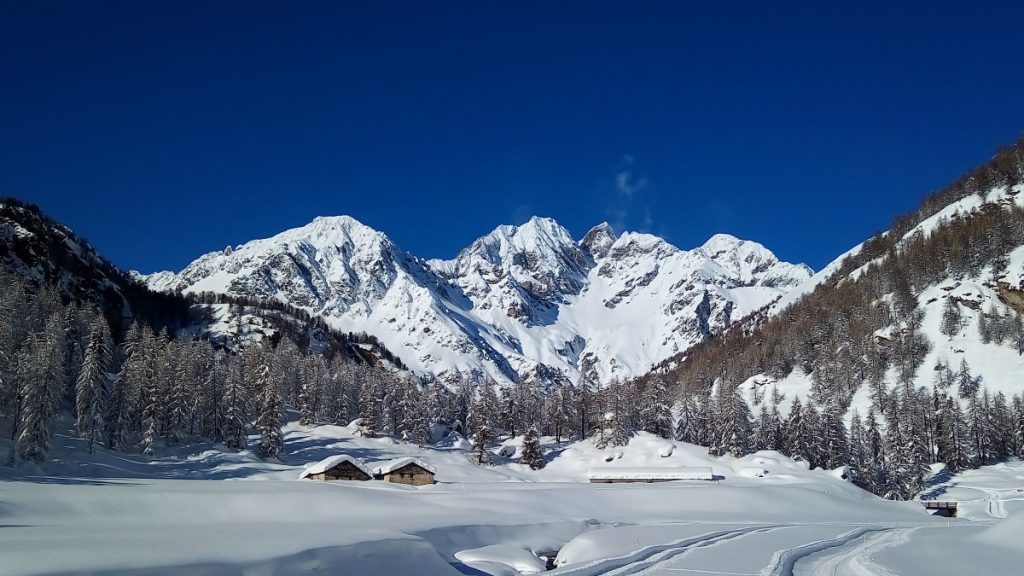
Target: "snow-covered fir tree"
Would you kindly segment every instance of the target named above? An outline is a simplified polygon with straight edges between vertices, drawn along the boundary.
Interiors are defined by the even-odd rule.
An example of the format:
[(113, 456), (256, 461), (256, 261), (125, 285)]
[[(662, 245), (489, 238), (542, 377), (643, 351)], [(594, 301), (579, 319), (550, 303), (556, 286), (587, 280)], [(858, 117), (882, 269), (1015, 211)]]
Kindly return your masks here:
[(64, 395), (64, 384), (67, 373), (64, 363), (63, 316), (58, 312), (51, 315), (41, 332), (30, 336), (18, 356), (18, 380), (21, 384), (16, 413), (17, 418), (16, 451), (18, 457), (24, 460), (44, 461), (48, 452), (58, 410)]
[(96, 442), (100, 441), (104, 428), (104, 418), (107, 409), (109, 392), (108, 383), (110, 366), (113, 359), (113, 346), (108, 323), (101, 314), (96, 313), (92, 323), (82, 364), (76, 383), (76, 428), (79, 434), (88, 440), (88, 448), (91, 454)]
[(668, 389), (663, 379), (655, 377), (647, 385), (640, 398), (639, 415), (640, 421), (639, 426), (641, 430), (666, 438), (672, 435), (673, 424), (672, 413)]
[(536, 470), (544, 467), (544, 461), (540, 441), (539, 434), (535, 426), (531, 426), (525, 431), (522, 448), (521, 463), (528, 466), (532, 469)]
[(256, 429), (260, 436), (258, 451), (260, 457), (266, 459), (277, 458), (281, 453), (284, 443), (283, 434), (281, 429), (282, 417), (282, 401), (278, 385), (272, 377), (270, 367), (263, 364), (255, 369), (256, 379), (255, 385), (260, 391), (257, 410)]

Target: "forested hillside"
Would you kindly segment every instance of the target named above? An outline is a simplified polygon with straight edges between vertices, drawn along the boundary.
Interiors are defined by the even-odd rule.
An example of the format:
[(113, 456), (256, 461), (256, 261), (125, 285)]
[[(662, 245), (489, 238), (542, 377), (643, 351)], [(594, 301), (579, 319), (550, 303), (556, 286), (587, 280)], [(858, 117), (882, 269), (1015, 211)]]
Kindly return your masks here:
[(795, 304), (764, 308), (732, 329), (661, 365), (657, 376), (677, 382), (683, 394), (678, 438), (711, 446), (713, 452), (740, 454), (763, 448), (778, 449), (816, 465), (831, 467), (849, 463), (854, 481), (877, 493), (903, 499), (916, 493), (928, 464), (942, 462), (955, 469), (981, 466), (1024, 453), (1024, 387), (1019, 378), (1024, 361), (1024, 301), (1021, 282), (1024, 275), (1024, 139), (943, 190), (928, 197), (917, 211), (896, 218), (889, 232), (877, 234), (830, 268), (836, 271)]

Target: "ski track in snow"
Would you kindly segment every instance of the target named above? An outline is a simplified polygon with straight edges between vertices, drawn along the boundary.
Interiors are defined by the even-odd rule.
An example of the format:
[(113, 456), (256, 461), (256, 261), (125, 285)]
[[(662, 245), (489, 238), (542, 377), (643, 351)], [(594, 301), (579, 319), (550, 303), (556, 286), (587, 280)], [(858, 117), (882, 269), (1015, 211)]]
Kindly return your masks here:
[(990, 517), (997, 519), (1003, 519), (1007, 518), (1008, 514), (1005, 507), (1005, 502), (1010, 501), (1024, 501), (1024, 498), (1004, 498), (1002, 494), (1009, 491), (1001, 490), (979, 486), (966, 484), (958, 484), (956, 488), (964, 488), (978, 491), (985, 494), (986, 512)]
[[(886, 532), (892, 528), (880, 527), (873, 528), (858, 528), (845, 533), (835, 538), (808, 543), (792, 548), (778, 551), (774, 554), (770, 563), (761, 572), (761, 576), (796, 576), (796, 565), (802, 561), (828, 550), (846, 546), (868, 534), (880, 532)], [(809, 572), (814, 575), (821, 572)]]
[(831, 539), (809, 542), (791, 548), (779, 550), (774, 553), (769, 564), (758, 573), (699, 569), (671, 566), (696, 549), (712, 547), (747, 536), (806, 524), (795, 523), (752, 527), (712, 532), (663, 544), (647, 546), (625, 556), (596, 560), (580, 566), (570, 566), (550, 573), (560, 576), (651, 576), (667, 574), (712, 574), (747, 576), (798, 576), (811, 575), (892, 576), (892, 572), (872, 561), (872, 556), (884, 549), (905, 544), (910, 540), (910, 534), (927, 525), (862, 525)]
[(853, 539), (811, 555), (798, 558), (791, 573), (795, 576), (812, 575), (891, 576), (890, 571), (874, 562), (871, 558), (878, 550), (904, 544), (909, 540), (909, 534), (917, 528), (907, 529), (886, 529), (865, 532)]
[(750, 534), (772, 530), (778, 526), (762, 526), (712, 532), (695, 537), (689, 537), (666, 544), (647, 546), (625, 556), (594, 561), (580, 566), (568, 567), (564, 570), (557, 570), (551, 573), (560, 576), (641, 576), (649, 573), (660, 565), (675, 559), (694, 549), (710, 546)]
[(987, 503), (987, 513), (994, 518), (1003, 519), (1007, 517), (1004, 501), (998, 490), (988, 488), (972, 487), (983, 492), (988, 496)]

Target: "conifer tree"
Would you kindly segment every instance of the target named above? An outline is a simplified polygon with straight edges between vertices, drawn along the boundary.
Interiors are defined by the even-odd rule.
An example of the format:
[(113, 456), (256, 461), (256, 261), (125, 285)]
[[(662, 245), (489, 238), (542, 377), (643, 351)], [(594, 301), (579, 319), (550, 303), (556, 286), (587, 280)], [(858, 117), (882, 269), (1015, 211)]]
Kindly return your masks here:
[(608, 399), (608, 410), (605, 414), (605, 420), (602, 426), (604, 433), (598, 440), (597, 445), (600, 449), (609, 446), (624, 446), (628, 444), (632, 433), (630, 410), (625, 395), (625, 386), (620, 383), (614, 383), (606, 389), (606, 395)]
[(852, 412), (848, 438), (849, 438), (849, 450), (848, 467), (850, 475), (850, 481), (856, 485), (866, 489), (869, 489), (870, 468), (865, 439), (865, 431), (858, 412), (855, 408)]
[(1008, 336), (1011, 340), (1015, 349), (1018, 353), (1018, 355), (1024, 355), (1024, 321), (1019, 313), (1014, 313), (1010, 323)]
[(227, 378), (223, 366), (225, 361), (221, 352), (214, 354), (207, 352), (205, 373), (201, 387), (201, 399), (199, 409), (201, 410), (200, 423), (201, 435), (216, 442), (224, 442), (226, 438), (227, 418), (227, 404), (225, 400), (225, 387)]
[(972, 450), (970, 440), (970, 429), (960, 405), (957, 401), (950, 399), (950, 426), (949, 455), (944, 462), (953, 470), (958, 471), (966, 469), (970, 466)]
[(564, 435), (568, 435), (572, 419), (573, 399), (573, 390), (571, 386), (565, 385), (560, 385), (548, 395), (545, 410), (545, 417), (548, 428), (555, 439), (556, 443), (560, 443)]
[(962, 316), (958, 304), (954, 301), (952, 297), (947, 297), (944, 302), (940, 329), (941, 333), (951, 338), (957, 334), (960, 330), (962, 322)]
[(256, 373), (257, 378), (256, 385), (261, 391), (259, 398), (258, 415), (256, 422), (256, 429), (260, 435), (259, 452), (260, 457), (266, 459), (275, 458), (279, 456), (284, 444), (283, 435), (281, 428), (282, 414), (282, 402), (278, 388), (271, 375), (270, 368), (265, 365), (257, 368)]
[(108, 394), (108, 374), (112, 358), (113, 346), (107, 321), (102, 315), (97, 313), (90, 327), (88, 343), (76, 385), (76, 425), (79, 435), (88, 439), (88, 450), (92, 453), (94, 445), (102, 433), (104, 424), (103, 419), (107, 408)]
[(751, 451), (756, 451), (766, 449), (770, 442), (769, 437), (772, 432), (772, 428), (767, 404), (762, 401), (758, 416), (754, 424), (754, 432), (752, 441), (750, 447)]
[(1013, 425), (1014, 453), (1018, 459), (1024, 459), (1024, 396), (1017, 394), (1013, 398)]
[(543, 455), (538, 432), (535, 426), (531, 426), (527, 430), (524, 436), (521, 459), (521, 463), (528, 466), (532, 469), (536, 470), (544, 467)]
[(490, 463), (490, 455), (489, 448), (496, 437), (489, 424), (497, 419), (498, 409), (498, 399), (493, 386), (490, 382), (484, 382), (481, 386), (480, 392), (477, 398), (473, 403), (468, 417), (470, 429), (472, 430), (472, 440), (477, 456), (477, 462), (482, 465)]
[(867, 463), (867, 474), (865, 482), (871, 492), (881, 495), (888, 484), (888, 471), (886, 464), (885, 444), (879, 428), (874, 404), (869, 409), (865, 424), (864, 436), (865, 456)]
[(579, 438), (586, 438), (590, 435), (593, 419), (595, 414), (599, 413), (595, 408), (595, 396), (592, 383), (585, 377), (581, 377), (578, 387), (579, 392), (576, 397), (578, 402), (576, 412), (579, 423)]
[(246, 371), (242, 358), (238, 356), (232, 364), (227, 379), (224, 392), (224, 442), (228, 448), (236, 450), (244, 450), (247, 444), (247, 438), (246, 429), (248, 420), (247, 393), (247, 387), (244, 381)]
[(832, 401), (825, 404), (821, 414), (821, 429), (824, 436), (823, 457), (824, 457), (823, 466), (827, 469), (834, 469), (849, 463), (850, 442), (846, 433), (846, 427), (843, 421), (843, 407), (836, 401)]
[(379, 381), (375, 373), (370, 373), (363, 383), (360, 399), (360, 430), (364, 436), (372, 438), (377, 436), (381, 429), (382, 411), (382, 401), (379, 386)]
[(430, 384), (426, 402), (427, 420), (429, 424), (448, 424), (452, 423), (454, 419), (452, 401), (450, 394), (441, 382), (437, 381)]
[(695, 398), (689, 394), (684, 395), (679, 404), (679, 418), (676, 424), (675, 439), (684, 442), (692, 444), (698, 444), (697, 419), (697, 407)]
[(195, 395), (192, 386), (191, 367), (195, 361), (190, 357), (195, 350), (187, 343), (172, 342), (167, 343), (167, 366), (170, 372), (167, 376), (166, 398), (168, 403), (166, 410), (166, 426), (165, 435), (170, 443), (175, 444), (183, 442), (187, 437), (191, 428), (192, 408)]
[(720, 400), (723, 427), (721, 431), (720, 450), (735, 457), (741, 457), (748, 452), (751, 429), (751, 417), (745, 400), (740, 396), (737, 387), (728, 387), (722, 386)]
[(772, 392), (769, 398), (768, 425), (765, 434), (765, 444), (762, 449), (779, 451), (783, 450), (784, 442), (783, 424), (779, 410), (779, 406), (785, 397), (779, 393), (776, 386), (773, 386)]
[(65, 356), (62, 315), (58, 310), (47, 321), (41, 333), (30, 336), (18, 358), (18, 371), (21, 384), (17, 434), (15, 446), (18, 457), (24, 460), (44, 461), (48, 451), (58, 408), (64, 396), (65, 380), (67, 373), (64, 363)]
[(351, 409), (350, 405), (351, 391), (351, 371), (347, 365), (340, 362), (332, 364), (331, 378), (334, 383), (333, 389), (337, 397), (335, 411), (333, 418), (333, 424), (340, 426), (345, 426), (349, 424), (351, 420)]
[(794, 459), (810, 462), (812, 452), (809, 444), (811, 431), (807, 427), (804, 417), (805, 411), (798, 395), (793, 400), (785, 426), (784, 452)]
[(976, 395), (980, 388), (980, 379), (973, 377), (966, 359), (962, 359), (958, 373), (956, 375), (956, 379), (958, 386), (959, 397), (963, 399), (968, 399)]
[(667, 439), (672, 434), (672, 415), (667, 386), (662, 378), (656, 377), (649, 382), (640, 399), (640, 405), (639, 412), (641, 429)]

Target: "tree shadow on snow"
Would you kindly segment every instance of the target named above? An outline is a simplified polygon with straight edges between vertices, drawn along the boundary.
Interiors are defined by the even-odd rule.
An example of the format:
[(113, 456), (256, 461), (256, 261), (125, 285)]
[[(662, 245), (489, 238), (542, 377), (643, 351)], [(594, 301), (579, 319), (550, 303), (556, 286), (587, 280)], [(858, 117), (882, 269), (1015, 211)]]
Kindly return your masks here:
[(111, 480), (107, 480), (91, 478), (67, 477), (41, 475), (19, 474), (0, 474), (0, 482), (22, 482), (38, 484), (57, 485), (77, 485), (100, 486), (114, 485), (121, 486), (133, 486), (145, 484), (138, 482), (133, 482), (121, 479)]

